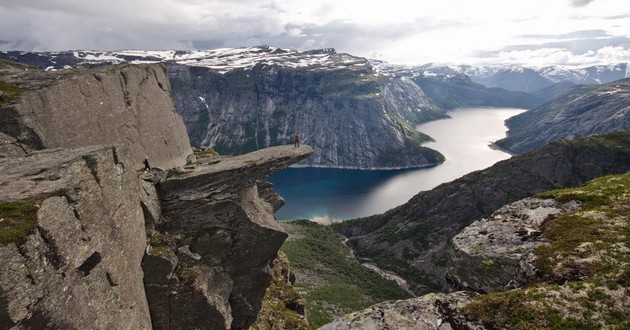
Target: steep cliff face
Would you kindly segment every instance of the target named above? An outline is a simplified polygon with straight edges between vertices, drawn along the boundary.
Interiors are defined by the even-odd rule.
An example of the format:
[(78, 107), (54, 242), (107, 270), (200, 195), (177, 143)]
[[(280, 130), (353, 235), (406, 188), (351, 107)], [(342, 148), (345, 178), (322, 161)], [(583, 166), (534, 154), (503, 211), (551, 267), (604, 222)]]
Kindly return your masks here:
[(335, 226), (340, 232), (349, 237), (358, 257), (369, 258), (377, 262), (380, 267), (394, 271), (409, 281), (416, 293), (444, 289), (446, 284), (444, 280), (447, 256), (451, 238), (476, 219), (488, 215), (507, 203), (550, 189), (578, 185), (599, 176), (611, 173), (622, 173), (630, 170), (630, 133), (617, 133), (605, 136), (554, 143), (526, 154), (503, 161), (485, 170), (472, 173), (450, 183), (444, 184), (428, 192), (421, 192), (406, 203), (381, 215), (344, 222)]
[(143, 275), (140, 265), (146, 244), (143, 213), (141, 208), (147, 195), (133, 168), (130, 155), (124, 148), (102, 147), (85, 148), (35, 152), (27, 157), (0, 158), (0, 216), (3, 220), (0, 224), (0, 297), (5, 302), (0, 310), (0, 328), (8, 329), (14, 326), (19, 329), (54, 328), (78, 329), (85, 328), (110, 328), (151, 329), (149, 310), (144, 292)]
[[(303, 137), (303, 141), (313, 146), (316, 152), (304, 163), (308, 165), (362, 168), (385, 167), (420, 167), (439, 164), (444, 158), (435, 151), (421, 147), (420, 143), (430, 138), (414, 130), (414, 124), (444, 117), (444, 112), (436, 108), (413, 82), (405, 78), (379, 77), (364, 59), (341, 54), (329, 54), (341, 58), (333, 65), (318, 64), (305, 68), (297, 68), (281, 65), (255, 65), (250, 69), (236, 69), (223, 73), (207, 68), (173, 65), (169, 67), (174, 99), (184, 118), (194, 145), (213, 147), (221, 153), (239, 154), (263, 147), (292, 143), (292, 137), (298, 131)], [(343, 61), (354, 61), (351, 66)]]
[(212, 147), (224, 154), (240, 154), (265, 147), (292, 143), (292, 136), (299, 131), (306, 142), (314, 147), (315, 153), (304, 164), (323, 166), (360, 168), (421, 167), (442, 163), (443, 157), (437, 152), (419, 145), (430, 138), (414, 130), (414, 125), (424, 122), (445, 117), (445, 112), (434, 105), (417, 85), (400, 74), (374, 70), (367, 59), (337, 52), (333, 49), (324, 49), (301, 52), (296, 50), (259, 46), (257, 47), (200, 51), (172, 51), (150, 52), (135, 51), (105, 52), (84, 51), (51, 53), (36, 53), (0, 52), (0, 58), (21, 61), (43, 68), (62, 69), (68, 66), (87, 66), (133, 62), (162, 62), (167, 64), (177, 111), (184, 117), (193, 145), (200, 147)]
[(630, 79), (624, 79), (601, 86), (578, 86), (569, 90), (544, 105), (511, 118), (506, 121), (509, 130), (506, 138), (495, 142), (498, 146), (515, 153), (521, 153), (559, 139), (570, 139), (618, 131), (630, 131)]
[(128, 147), (133, 158), (129, 166), (139, 168), (146, 156), (153, 165), (165, 168), (180, 166), (192, 151), (185, 127), (175, 110), (170, 94), (170, 84), (164, 67), (159, 65), (123, 65), (89, 70), (85, 69), (54, 73), (23, 71), (4, 76), (3, 80), (16, 86), (22, 90), (19, 103), (4, 108), (0, 115), (0, 132), (16, 139), (18, 143), (34, 149), (49, 148), (69, 148), (91, 145), (122, 144)]
[[(32, 68), (2, 64), (0, 72), (2, 95), (0, 115), (0, 259), (0, 328), (28, 329), (37, 328), (68, 329), (101, 328), (151, 329), (200, 329), (247, 328), (255, 319), (266, 287), (270, 280), (269, 266), (287, 234), (274, 222), (273, 213), (284, 203), (265, 179), (267, 175), (305, 158), (313, 152), (312, 148), (287, 146), (231, 158), (193, 157), (183, 122), (172, 106), (164, 65), (127, 65), (51, 73), (40, 72)], [(146, 155), (154, 167), (151, 171), (139, 171)]]
[(158, 329), (222, 328), (247, 329), (256, 319), (266, 287), (271, 281), (270, 265), (287, 235), (273, 217), (274, 207), (260, 196), (258, 186), (266, 184), (266, 176), (310, 155), (314, 151), (309, 147), (280, 146), (226, 159), (216, 164), (198, 166), (194, 169), (169, 178), (159, 184), (158, 191), (162, 207), (162, 217), (148, 224), (150, 245), (143, 263), (147, 293), (154, 327)]

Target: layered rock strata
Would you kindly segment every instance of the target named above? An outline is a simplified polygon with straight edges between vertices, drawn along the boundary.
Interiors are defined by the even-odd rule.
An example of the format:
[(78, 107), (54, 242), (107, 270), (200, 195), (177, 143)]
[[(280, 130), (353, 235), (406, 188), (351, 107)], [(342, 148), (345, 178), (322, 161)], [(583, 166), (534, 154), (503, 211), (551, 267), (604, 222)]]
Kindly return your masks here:
[(0, 310), (1, 329), (90, 329), (151, 329), (151, 322), (143, 284), (143, 273), (140, 266), (146, 244), (142, 206), (148, 197), (130, 164), (130, 155), (124, 148), (110, 147), (86, 147), (78, 149), (48, 150), (34, 153), (28, 157), (0, 158), (0, 219), (1, 242), (0, 247), (0, 296), (6, 303)]
[[(128, 65), (47, 73), (2, 62), (0, 69), (0, 182), (0, 329), (202, 329), (247, 328), (256, 318), (265, 289), (270, 279), (269, 264), (275, 257), (286, 235), (274, 221), (273, 214), (284, 202), (266, 181), (267, 175), (305, 158), (314, 151), (309, 147), (279, 147), (233, 158), (200, 158), (195, 161), (181, 117), (175, 113), (169, 93), (170, 89), (163, 65)], [(149, 158), (152, 171), (140, 170), (145, 157)]]
[(310, 155), (314, 149), (307, 147), (279, 146), (239, 156), (226, 158), (213, 165), (200, 165), (193, 169), (166, 179), (157, 186), (162, 208), (162, 217), (148, 224), (150, 245), (143, 263), (148, 298), (155, 329), (220, 328), (244, 329), (249, 327), (256, 319), (265, 290), (271, 279), (270, 265), (287, 235), (273, 217), (274, 207), (269, 201), (277, 200), (267, 188), (261, 198), (259, 187), (268, 187), (266, 176)]
[(164, 65), (124, 65), (46, 73), (35, 71), (15, 70), (2, 76), (1, 80), (22, 90), (19, 101), (1, 109), (0, 114), (0, 133), (7, 137), (2, 139), (3, 149), (12, 148), (6, 152), (13, 156), (17, 150), (16, 142), (28, 151), (46, 148), (72, 148), (93, 145), (121, 144), (127, 146), (132, 157), (129, 168), (141, 168), (143, 159), (147, 156), (152, 165), (167, 168), (181, 166), (192, 152), (186, 130), (181, 118), (176, 112), (170, 94), (170, 85)]

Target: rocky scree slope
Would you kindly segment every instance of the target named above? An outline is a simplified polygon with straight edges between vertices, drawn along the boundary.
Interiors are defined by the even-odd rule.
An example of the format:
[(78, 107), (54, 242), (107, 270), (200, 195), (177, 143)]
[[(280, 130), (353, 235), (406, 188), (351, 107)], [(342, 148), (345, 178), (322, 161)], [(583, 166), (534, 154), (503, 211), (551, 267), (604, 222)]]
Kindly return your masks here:
[(507, 137), (496, 142), (496, 145), (511, 152), (521, 153), (559, 139), (570, 139), (618, 131), (630, 131), (630, 79), (623, 79), (601, 86), (576, 86), (547, 103), (539, 107), (508, 119), (506, 123), (509, 129)]
[(357, 257), (369, 259), (375, 262), (382, 268), (393, 271), (407, 280), (412, 286), (412, 290), (418, 294), (430, 291), (442, 291), (447, 289), (445, 278), (448, 256), (451, 246), (450, 240), (476, 219), (486, 216), (506, 204), (545, 190), (579, 185), (599, 176), (614, 173), (623, 173), (630, 170), (630, 133), (615, 133), (607, 135), (569, 141), (555, 142), (534, 151), (500, 162), (485, 170), (474, 172), (452, 182), (443, 184), (430, 191), (419, 193), (408, 202), (383, 214), (336, 224), (334, 228), (349, 238)]
[[(0, 78), (2, 89), (0, 165), (0, 256), (0, 328), (83, 328), (184, 329), (245, 328), (254, 322), (265, 287), (270, 282), (269, 267), (285, 234), (273, 221), (273, 211), (282, 205), (282, 199), (273, 192), (265, 176), (306, 157), (313, 152), (311, 148), (287, 146), (229, 159), (194, 159), (182, 119), (175, 112), (169, 95), (170, 85), (163, 65), (127, 65), (50, 73), (40, 72), (31, 67), (2, 63)], [(149, 173), (138, 171), (147, 155), (155, 168)], [(197, 214), (187, 206), (204, 211)], [(182, 170), (187, 158), (190, 164)]]
[(24, 62), (43, 68), (58, 69), (70, 66), (86, 66), (110, 63), (153, 61), (167, 63), (176, 107), (184, 119), (194, 146), (201, 147), (212, 147), (223, 154), (239, 154), (270, 146), (291, 143), (294, 132), (301, 132), (305, 141), (314, 147), (316, 153), (304, 163), (309, 165), (356, 168), (424, 167), (441, 163), (444, 159), (438, 152), (419, 146), (430, 138), (413, 129), (416, 124), (445, 117), (444, 111), (435, 106), (413, 82), (397, 76), (383, 75), (375, 71), (366, 59), (336, 52), (333, 48), (302, 52), (265, 46), (201, 51), (174, 51), (154, 52), (150, 51), (30, 53), (14, 52), (0, 53), (3, 58)]

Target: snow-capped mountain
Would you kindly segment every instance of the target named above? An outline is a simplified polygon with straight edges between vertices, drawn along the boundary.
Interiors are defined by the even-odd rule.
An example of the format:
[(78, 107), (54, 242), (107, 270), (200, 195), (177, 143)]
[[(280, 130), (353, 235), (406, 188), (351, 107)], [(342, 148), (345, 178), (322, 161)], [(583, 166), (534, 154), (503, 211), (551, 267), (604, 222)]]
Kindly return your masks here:
[(470, 77), (473, 81), (489, 87), (498, 87), (510, 90), (532, 93), (560, 82), (570, 82), (576, 84), (604, 84), (617, 80), (630, 77), (630, 66), (626, 63), (580, 67), (559, 66), (531, 67), (511, 64), (507, 65), (478, 66), (462, 65), (446, 66), (429, 64), (419, 67), (423, 70), (430, 72), (445, 74), (464, 74)]
[(23, 62), (25, 57), (31, 57), (27, 60), (32, 63), (37, 57), (41, 57), (37, 66), (52, 70), (81, 66), (127, 63), (172, 63), (194, 67), (204, 67), (223, 74), (238, 69), (250, 69), (257, 65), (275, 65), (298, 69), (335, 70), (356, 67), (363, 67), (369, 65), (368, 61), (364, 58), (336, 52), (335, 49), (320, 49), (309, 51), (303, 51), (265, 46), (256, 46), (244, 48), (228, 48), (198, 51), (186, 51), (176, 50), (156, 51), (134, 50), (108, 51), (73, 51), (36, 53), (12, 51), (5, 53), (5, 59)]
[(418, 67), (396, 65), (337, 52), (333, 49), (302, 51), (264, 46), (193, 51), (145, 51), (133, 50), (115, 51), (13, 52), (0, 52), (0, 58), (29, 64), (46, 70), (128, 63), (162, 63), (167, 67), (175, 108), (183, 116), (192, 143), (199, 147), (213, 147), (224, 154), (238, 154), (265, 147), (287, 143), (296, 131), (304, 135), (304, 142), (314, 146), (315, 154), (307, 160), (308, 165), (363, 168), (386, 167), (413, 167), (433, 165), (441, 161), (440, 155), (419, 145), (429, 138), (415, 131), (414, 125), (446, 116), (445, 109), (466, 106), (499, 106), (531, 108), (543, 102), (528, 94), (484, 87), (460, 72), (438, 73)]
[(377, 73), (367, 59), (337, 52), (333, 49), (303, 51), (262, 46), (255, 47), (201, 51), (118, 51), (114, 52), (82, 51), (39, 53), (10, 52), (0, 54), (0, 58), (31, 64), (51, 71), (71, 67), (126, 63), (147, 63), (160, 62), (166, 66), (176, 109), (184, 119), (192, 144), (198, 147), (212, 147), (222, 154), (240, 154), (265, 147), (290, 143), (293, 135), (298, 131), (303, 137), (303, 142), (314, 147), (315, 153), (306, 161), (308, 165), (338, 167), (364, 168), (419, 167), (434, 165), (443, 161), (443, 156), (435, 151), (419, 145), (430, 138), (416, 131), (413, 127), (420, 123), (445, 117), (445, 111), (434, 105), (412, 80)]

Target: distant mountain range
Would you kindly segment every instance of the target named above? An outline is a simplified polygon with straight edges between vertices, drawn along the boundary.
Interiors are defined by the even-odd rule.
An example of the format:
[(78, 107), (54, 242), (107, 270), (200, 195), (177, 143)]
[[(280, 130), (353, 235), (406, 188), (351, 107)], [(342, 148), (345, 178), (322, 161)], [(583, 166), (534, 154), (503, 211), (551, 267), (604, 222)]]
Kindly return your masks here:
[(509, 90), (533, 93), (560, 82), (569, 82), (575, 84), (604, 84), (617, 80), (630, 77), (630, 67), (627, 62), (618, 64), (581, 67), (577, 68), (564, 66), (549, 66), (537, 68), (515, 65), (472, 66), (468, 65), (450, 66), (443, 66), (428, 64), (419, 68), (429, 72), (444, 74), (465, 74), (473, 81), (488, 87), (498, 87)]
[(421, 167), (439, 164), (445, 158), (437, 152), (420, 145), (431, 138), (416, 131), (415, 125), (447, 116), (446, 110), (457, 107), (476, 106), (495, 106), (531, 108), (541, 104), (546, 100), (523, 93), (487, 87), (472, 81), (463, 74), (436, 74), (419, 68), (393, 65), (337, 52), (333, 49), (303, 51), (262, 46), (256, 47), (199, 51), (75, 51), (38, 53), (20, 52), (0, 52), (0, 59), (22, 62), (47, 70), (125, 63), (162, 62), (167, 67), (176, 109), (183, 116), (193, 145), (200, 147), (212, 147), (224, 154), (240, 154), (265, 147), (290, 143), (295, 131), (303, 134), (303, 142), (313, 146), (316, 153), (303, 164), (318, 166), (357, 168), (390, 168)]
[(561, 139), (570, 139), (619, 131), (630, 131), (630, 79), (623, 79), (603, 85), (579, 85), (569, 89), (543, 105), (508, 119), (506, 123), (509, 129), (507, 137), (496, 142), (497, 146), (514, 153), (521, 153), (541, 146), (549, 142)]
[(47, 70), (125, 63), (161, 62), (167, 66), (176, 109), (183, 116), (193, 145), (200, 147), (212, 147), (224, 154), (241, 154), (261, 148), (290, 143), (295, 132), (301, 132), (304, 143), (312, 144), (316, 153), (303, 164), (318, 166), (356, 168), (392, 168), (421, 167), (439, 164), (445, 158), (437, 152), (420, 146), (431, 138), (416, 131), (415, 125), (447, 116), (446, 110), (461, 107), (486, 106), (536, 108), (577, 84), (603, 83), (628, 76), (628, 66), (624, 64), (573, 69), (550, 67), (536, 69), (513, 66), (476, 67), (470, 66), (402, 66), (337, 52), (333, 49), (302, 51), (264, 46), (244, 48), (230, 48), (201, 51), (74, 51), (37, 53), (25, 52), (0, 52), (0, 59), (25, 63)]

